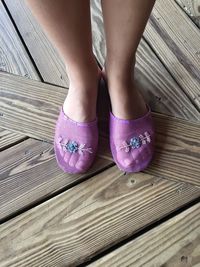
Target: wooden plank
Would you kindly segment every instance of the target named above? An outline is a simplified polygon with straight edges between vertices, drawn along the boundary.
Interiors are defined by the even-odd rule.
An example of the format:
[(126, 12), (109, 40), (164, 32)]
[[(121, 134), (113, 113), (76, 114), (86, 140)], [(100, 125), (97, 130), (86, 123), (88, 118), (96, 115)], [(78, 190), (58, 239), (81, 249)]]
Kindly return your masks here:
[(151, 166), (149, 173), (153, 174), (157, 174), (160, 166), (160, 173), (171, 179), (171, 178), (191, 183), (200, 186), (200, 124), (196, 124), (188, 123), (184, 121), (180, 120), (171, 120), (171, 117), (161, 116), (159, 114), (155, 114), (156, 130), (157, 137), (156, 156), (154, 161)]
[(129, 266), (145, 267), (152, 266), (174, 266), (178, 267), (185, 266), (200, 266), (200, 204), (197, 204), (157, 227), (112, 252), (98, 260), (88, 266), (92, 267), (93, 266), (97, 267), (122, 266), (124, 267)]
[[(199, 111), (195, 108), (190, 100), (184, 93), (180, 87), (171, 76), (144, 39), (142, 39), (138, 48), (137, 55), (137, 61), (136, 66), (135, 77), (137, 82), (141, 88), (141, 91), (145, 99), (150, 105), (153, 110), (162, 113), (174, 116), (175, 117), (183, 118), (194, 121), (200, 121), (200, 116)], [(101, 7), (100, 0), (91, 1), (92, 9), (92, 24), (93, 34), (94, 52), (99, 62), (103, 66), (106, 54), (106, 46)]]
[(0, 151), (4, 150), (5, 149), (13, 144), (15, 144), (27, 138), (25, 135), (11, 131), (4, 129), (0, 128)]
[(190, 186), (183, 189), (180, 194), (180, 184), (174, 181), (170, 181), (146, 174), (140, 173), (125, 176), (114, 166), (90, 179), (51, 199), (42, 204), (7, 222), (0, 226), (0, 257), (1, 267), (12, 266), (28, 267), (29, 266), (75, 266), (87, 260), (99, 252), (104, 250), (130, 236), (146, 226), (165, 216), (178, 208), (200, 196), (200, 189)]
[(57, 118), (58, 112), (61, 105), (67, 94), (67, 89), (35, 81), (28, 79), (23, 79), (22, 77), (10, 75), (4, 73), (0, 73), (1, 86), (0, 91), (0, 100), (1, 112), (3, 116), (0, 117), (0, 126), (4, 128), (20, 132), (21, 133), (31, 133), (27, 135), (35, 138), (47, 140), (51, 140), (54, 133), (54, 124)]
[(114, 164), (109, 160), (97, 158), (93, 166), (86, 174), (72, 175), (62, 172), (57, 165), (52, 145), (47, 143), (30, 139), (8, 149), (2, 153), (0, 153), (0, 220), (5, 218), (37, 202), (41, 202), (44, 198), (49, 197), (60, 190), (71, 186), (76, 182), (81, 181), (105, 169)]
[(26, 51), (8, 15), (7, 14), (5, 9), (1, 1), (0, 2), (0, 49), (1, 47), (0, 56), (0, 71), (8, 72), (11, 73), (33, 79), (39, 80), (39, 77)]
[(190, 17), (197, 26), (200, 27), (200, 0), (175, 0), (183, 9)]
[(192, 17), (200, 17), (200, 1), (198, 0), (175, 0), (176, 2), (180, 4), (187, 13), (188, 14)]
[(10, 1), (4, 0), (16, 24), (19, 31), (22, 36), (25, 43), (31, 55), (34, 60), (41, 75), (44, 81), (54, 84), (67, 87), (68, 85), (68, 79), (63, 61), (56, 50), (49, 41), (38, 22), (36, 20), (31, 13), (30, 9), (27, 6), (24, 0), (16, 0)]
[[(6, 72), (22, 76), (28, 78), (32, 79), (39, 80), (39, 77), (26, 50), (23, 45), (12, 23), (6, 11), (2, 2), (0, 2), (0, 49), (1, 47), (0, 56), (0, 72)], [(26, 137), (24, 134), (18, 133), (1, 128), (0, 129), (0, 151), (1, 151), (12, 145), (25, 139)], [(0, 117), (4, 114), (0, 113)]]
[[(42, 140), (46, 140), (53, 143), (54, 129), (59, 110), (59, 107), (67, 93), (66, 89), (10, 75), (6, 74), (0, 74), (1, 83), (0, 96), (0, 104), (2, 112), (5, 115), (0, 117), (0, 126), (12, 130), (18, 131), (23, 134)], [(145, 172), (181, 181), (185, 183), (190, 183), (199, 186), (200, 182), (199, 171), (200, 173), (200, 124), (178, 119), (160, 114), (152, 113), (156, 124), (156, 155), (154, 160), (149, 168)], [(100, 141), (100, 150), (99, 154), (105, 158), (112, 160), (108, 144), (103, 136)]]
[(200, 99), (199, 95), (200, 79), (200, 59), (199, 55), (200, 31), (188, 17), (185, 13), (174, 1), (168, 0), (165, 1), (157, 0), (153, 12), (146, 29), (144, 36), (153, 49), (172, 75), (180, 85), (186, 94), (196, 106), (200, 110)]

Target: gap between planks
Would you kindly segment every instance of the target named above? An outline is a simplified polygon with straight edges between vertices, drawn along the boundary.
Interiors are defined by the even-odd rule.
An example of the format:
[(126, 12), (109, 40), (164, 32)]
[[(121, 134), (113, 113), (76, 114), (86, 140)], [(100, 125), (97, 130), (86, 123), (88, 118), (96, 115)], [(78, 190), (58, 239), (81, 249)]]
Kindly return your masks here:
[(91, 264), (87, 265), (89, 267), (109, 267), (113, 266), (117, 267), (122, 266), (124, 267), (129, 266), (145, 267), (154, 266), (174, 266), (179, 267), (184, 266), (198, 266), (200, 263), (200, 204), (198, 203), (188, 209), (154, 228), (133, 240), (128, 242), (122, 246), (95, 261)]
[(80, 264), (94, 256), (101, 251), (106, 249), (127, 237), (132, 235), (141, 229), (162, 218), (200, 196), (200, 189), (193, 186), (185, 187), (181, 192), (179, 191), (180, 185), (178, 182), (159, 179), (156, 176), (140, 173), (125, 176), (114, 166), (82, 183), (36, 207), (0, 226), (0, 258), (2, 267), (9, 266), (31, 266), (34, 262), (34, 266), (48, 266), (52, 265), (63, 266), (68, 266)]

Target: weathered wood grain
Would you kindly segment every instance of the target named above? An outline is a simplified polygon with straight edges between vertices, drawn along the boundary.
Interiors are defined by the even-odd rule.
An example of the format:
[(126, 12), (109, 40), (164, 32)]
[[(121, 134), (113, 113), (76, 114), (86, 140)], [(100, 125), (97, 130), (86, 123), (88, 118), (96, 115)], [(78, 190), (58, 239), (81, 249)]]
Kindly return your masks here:
[(13, 144), (17, 143), (21, 141), (22, 141), (27, 138), (25, 135), (11, 131), (1, 128), (0, 129), (0, 151), (4, 150), (5, 149)]
[[(54, 130), (55, 124), (59, 111), (59, 107), (62, 102), (64, 97), (67, 93), (67, 89), (62, 88), (27, 79), (6, 74), (0, 74), (2, 83), (0, 91), (0, 103), (2, 116), (0, 118), (0, 126), (12, 130), (17, 131), (25, 135), (50, 142), (53, 142)], [(156, 155), (154, 160), (146, 172), (158, 175), (163, 175), (171, 179), (178, 179), (179, 181), (191, 183), (198, 186), (200, 185), (200, 124), (178, 119), (160, 114), (152, 113), (156, 124)], [(99, 155), (105, 158), (112, 160), (108, 144), (103, 136), (100, 141), (100, 150)]]
[(198, 0), (174, 0), (181, 5), (188, 14), (192, 17), (200, 17), (200, 1)]
[(7, 14), (5, 9), (1, 1), (0, 2), (0, 71), (3, 71), (23, 76), (29, 78), (38, 80), (40, 78), (39, 77), (21, 41), (8, 15)]
[(183, 9), (190, 17), (197, 26), (200, 27), (200, 0), (175, 0)]
[(0, 89), (0, 111), (2, 115), (0, 118), (0, 126), (4, 128), (17, 131), (20, 133), (28, 133), (32, 132), (33, 133), (28, 135), (39, 139), (52, 140), (54, 132), (54, 123), (56, 122), (57, 116), (59, 112), (59, 107), (61, 105), (67, 94), (67, 89), (35, 81), (28, 79), (23, 79), (22, 77), (0, 73), (1, 86)]
[(54, 193), (64, 188), (71, 186), (76, 182), (81, 181), (90, 176), (92, 176), (106, 168), (113, 165), (112, 160), (97, 158), (91, 169), (86, 174), (72, 175), (62, 172), (57, 165), (52, 145), (40, 141), (29, 139), (8, 149), (2, 153), (0, 153), (0, 220), (17, 212), (24, 208), (33, 204), (38, 201), (41, 202), (44, 198), (49, 197)]
[(197, 107), (200, 110), (200, 70), (200, 31), (188, 17), (185, 13), (174, 1), (168, 0), (165, 1), (157, 0), (145, 32), (144, 35), (146, 39), (168, 70), (179, 84), (185, 93)]
[(181, 267), (200, 266), (200, 204), (197, 204), (155, 228), (112, 252), (96, 261), (88, 266), (103, 267), (118, 267), (122, 266), (124, 267), (128, 266), (147, 267), (152, 266)]
[[(5, 72), (14, 74), (22, 76), (28, 78), (32, 79), (39, 80), (38, 74), (19, 36), (13, 24), (6, 11), (2, 1), (0, 1), (0, 72)], [(1, 128), (0, 129), (0, 151), (1, 151), (12, 145), (25, 139), (26, 137), (24, 134), (18, 133)], [(0, 116), (4, 116), (1, 112)], [(1, 79), (0, 81), (0, 88), (1, 86)]]
[[(189, 120), (198, 121), (200, 120), (200, 115), (199, 111), (195, 108), (190, 100), (185, 94), (180, 87), (172, 77), (144, 39), (142, 39), (138, 48), (137, 55), (136, 67), (135, 76), (136, 80), (145, 99), (150, 105), (153, 110), (162, 113), (174, 116), (175, 117), (184, 118)], [(106, 46), (101, 6), (100, 0), (91, 1), (92, 11), (93, 45), (94, 52), (98, 60), (103, 67), (106, 54)]]
[(171, 117), (163, 116), (159, 114), (155, 114), (154, 119), (155, 117), (157, 139), (156, 144), (156, 154), (155, 159), (152, 163), (151, 167), (148, 172), (151, 174), (158, 174), (159, 167), (162, 175), (171, 179), (172, 177), (181, 181), (186, 181), (193, 184), (200, 186), (200, 124), (187, 123), (186, 121), (180, 120), (172, 120)]
[(25, 1), (23, 0), (4, 0), (9, 10), (26, 45), (43, 79), (48, 82), (54, 84), (67, 87), (68, 85), (68, 79), (63, 61), (56, 50), (50, 42), (41, 27), (32, 14)]
[(74, 266), (90, 258), (99, 252), (128, 237), (142, 228), (152, 223), (194, 199), (200, 196), (200, 189), (190, 186), (185, 188), (180, 192), (180, 183), (173, 181), (169, 181), (150, 175), (141, 173), (124, 176), (115, 166), (105, 171), (38, 206), (7, 222), (0, 226), (0, 257), (1, 267), (12, 266), (28, 267), (29, 266)]

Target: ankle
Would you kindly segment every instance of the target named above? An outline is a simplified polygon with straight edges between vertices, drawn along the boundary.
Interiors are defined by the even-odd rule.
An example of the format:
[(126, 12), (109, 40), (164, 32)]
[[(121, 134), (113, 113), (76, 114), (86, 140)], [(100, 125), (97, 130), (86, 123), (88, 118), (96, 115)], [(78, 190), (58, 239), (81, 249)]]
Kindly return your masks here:
[(131, 74), (120, 75), (122, 74), (116, 75), (107, 75), (107, 78), (108, 90), (110, 94), (120, 94), (122, 93), (123, 95), (128, 93), (134, 89), (134, 79), (133, 74), (129, 73)]
[(93, 62), (90, 62), (90, 64), (86, 64), (86, 63), (83, 65), (70, 66), (70, 68), (66, 68), (69, 80), (69, 88), (72, 89), (74, 88), (76, 90), (89, 90), (97, 86), (100, 76), (100, 72), (99, 68), (97, 64)]
[(103, 74), (107, 82), (109, 91), (114, 90), (116, 91), (131, 87), (133, 88), (134, 84), (134, 68), (133, 68), (129, 66), (129, 68), (123, 67), (125, 68), (113, 68), (105, 66), (104, 71), (103, 69)]

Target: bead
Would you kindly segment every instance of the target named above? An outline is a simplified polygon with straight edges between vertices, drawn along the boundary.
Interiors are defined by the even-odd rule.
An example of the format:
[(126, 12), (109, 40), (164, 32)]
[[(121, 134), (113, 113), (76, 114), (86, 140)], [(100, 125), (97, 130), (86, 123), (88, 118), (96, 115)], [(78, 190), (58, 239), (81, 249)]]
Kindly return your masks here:
[(66, 143), (68, 144), (65, 145), (66, 150), (71, 153), (74, 153), (78, 151), (78, 144), (74, 141), (70, 141)]
[(141, 147), (142, 143), (141, 139), (138, 137), (134, 137), (130, 139), (130, 146), (133, 148), (137, 148)]

